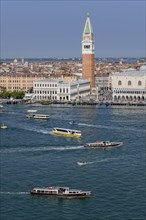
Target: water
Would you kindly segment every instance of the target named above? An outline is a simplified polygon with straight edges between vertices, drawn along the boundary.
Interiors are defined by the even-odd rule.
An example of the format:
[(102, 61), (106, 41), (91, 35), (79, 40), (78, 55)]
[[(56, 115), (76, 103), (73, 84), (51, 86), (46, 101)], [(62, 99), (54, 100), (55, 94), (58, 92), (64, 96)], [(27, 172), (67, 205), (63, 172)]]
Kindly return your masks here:
[[(103, 58), (105, 57), (101, 57), (99, 58), (95, 58), (96, 62), (111, 63), (116, 63), (121, 61), (121, 58), (123, 63), (127, 63), (132, 64), (137, 62), (138, 61), (144, 62), (146, 59), (143, 57), (131, 57), (115, 58), (111, 57)], [(23, 58), (28, 60), (27, 61), (32, 63), (37, 62), (64, 62), (81, 61), (81, 56), (80, 58), (76, 57), (74, 58)], [(13, 62), (14, 60), (14, 58), (8, 58), (4, 59), (0, 59), (0, 62), (4, 62), (6, 63)], [(18, 58), (17, 59), (20, 63), (22, 59)]]
[[(94, 106), (80, 107), (64, 107), (38, 106), (32, 107), (40, 113), (49, 114), (51, 118), (47, 121), (43, 121), (26, 119), (27, 110), (33, 106), (11, 105), (4, 106), (10, 112), (0, 115), (0, 122), (5, 123), (9, 128), (5, 130), (1, 129), (0, 132), (1, 174), (1, 186), (0, 190), (1, 206), (1, 219), (6, 220), (39, 220), (78, 220), (144, 220), (146, 216), (145, 207), (146, 203), (145, 198), (145, 141), (146, 135), (145, 131), (146, 113), (144, 107), (98, 107)], [(29, 192), (33, 187), (46, 186), (53, 186), (67, 186), (92, 191), (92, 198), (82, 199), (69, 199), (32, 196)], [(106, 150), (100, 149), (86, 149), (82, 146), (87, 142), (93, 142), (98, 140), (123, 141), (123, 146)], [(68, 138), (59, 136), (51, 135), (51, 131), (53, 127), (61, 127), (78, 129), (82, 131), (83, 136), (79, 139)], [(83, 160), (88, 163), (84, 166), (80, 166), (76, 163)], [(68, 122), (75, 120), (76, 124), (72, 125)]]

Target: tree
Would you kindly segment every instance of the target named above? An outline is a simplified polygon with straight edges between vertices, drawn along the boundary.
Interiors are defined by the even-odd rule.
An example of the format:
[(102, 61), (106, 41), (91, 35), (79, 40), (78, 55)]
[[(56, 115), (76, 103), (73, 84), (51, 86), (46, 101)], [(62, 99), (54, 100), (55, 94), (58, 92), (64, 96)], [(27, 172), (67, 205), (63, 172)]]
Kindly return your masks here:
[(10, 98), (11, 95), (9, 94), (11, 93), (5, 90), (4, 91), (0, 93), (0, 97), (3, 98)]
[(11, 97), (18, 99), (22, 99), (24, 97), (25, 93), (22, 91), (14, 91), (11, 93)]

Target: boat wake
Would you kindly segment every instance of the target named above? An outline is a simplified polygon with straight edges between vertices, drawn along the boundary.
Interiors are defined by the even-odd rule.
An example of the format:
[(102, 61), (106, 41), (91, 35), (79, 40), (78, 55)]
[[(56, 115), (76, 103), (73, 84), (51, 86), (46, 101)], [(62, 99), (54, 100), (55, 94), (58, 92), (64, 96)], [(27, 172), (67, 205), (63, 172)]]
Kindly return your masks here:
[(83, 166), (92, 164), (99, 163), (108, 162), (116, 160), (124, 159), (126, 157), (117, 157), (115, 158), (107, 158), (99, 160), (93, 161), (89, 162), (91, 161), (87, 162), (88, 161), (82, 162), (78, 162), (76, 163), (80, 166)]
[(122, 127), (118, 126), (120, 127), (114, 126), (110, 126), (112, 125), (107, 126), (101, 125), (88, 124), (84, 123), (78, 123), (79, 126), (94, 127), (102, 129), (107, 129), (112, 130), (110, 129), (115, 130), (122, 130), (129, 131), (130, 128), (131, 131), (144, 132), (145, 132), (145, 129), (139, 129), (131, 127)]
[(40, 151), (38, 152), (53, 151), (69, 151), (73, 150), (84, 149), (84, 147), (82, 146), (61, 146), (57, 147), (51, 146), (53, 147), (49, 146), (47, 147), (37, 147), (29, 148), (27, 147), (23, 148), (25, 147), (20, 148), (22, 147), (16, 148), (2, 149), (1, 148), (0, 153), (4, 154), (11, 153), (20, 153), (27, 152), (25, 153), (30, 152), (36, 152)]
[(24, 124), (22, 128), (20, 125), (19, 129), (20, 128), (24, 130), (30, 131), (38, 133), (47, 134), (51, 134), (51, 128), (49, 129), (43, 129), (35, 127), (34, 128), (32, 127), (24, 126)]
[(9, 195), (21, 195), (30, 194), (30, 192), (0, 192), (0, 194)]

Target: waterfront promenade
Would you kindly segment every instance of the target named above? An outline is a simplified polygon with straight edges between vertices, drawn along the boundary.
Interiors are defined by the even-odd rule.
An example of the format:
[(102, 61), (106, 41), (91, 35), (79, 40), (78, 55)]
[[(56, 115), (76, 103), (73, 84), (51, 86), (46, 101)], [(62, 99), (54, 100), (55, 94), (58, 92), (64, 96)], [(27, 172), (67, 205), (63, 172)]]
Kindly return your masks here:
[(60, 105), (67, 106), (77, 106), (98, 105), (103, 105), (110, 106), (108, 105), (121, 106), (146, 106), (146, 102), (145, 101), (137, 102), (121, 102), (105, 101), (98, 101), (94, 100), (84, 101), (57, 101), (53, 100), (47, 101), (37, 101), (33, 102), (29, 101), (25, 101), (21, 99), (16, 99), (12, 100), (8, 99), (0, 99), (0, 103), (3, 104), (8, 104), (15, 105), (13, 104), (30, 105), (38, 104), (45, 105), (52, 105), (57, 106), (58, 104)]

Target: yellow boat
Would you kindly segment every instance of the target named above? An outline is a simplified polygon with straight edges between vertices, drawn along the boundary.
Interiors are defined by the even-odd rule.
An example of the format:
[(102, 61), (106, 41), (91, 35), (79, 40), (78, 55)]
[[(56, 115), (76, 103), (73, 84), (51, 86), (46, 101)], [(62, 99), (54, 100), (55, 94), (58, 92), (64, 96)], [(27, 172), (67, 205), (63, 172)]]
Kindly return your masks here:
[(81, 131), (77, 130), (68, 129), (62, 128), (53, 128), (52, 133), (52, 134), (66, 136), (70, 137), (74, 137), (78, 138), (81, 137)]

